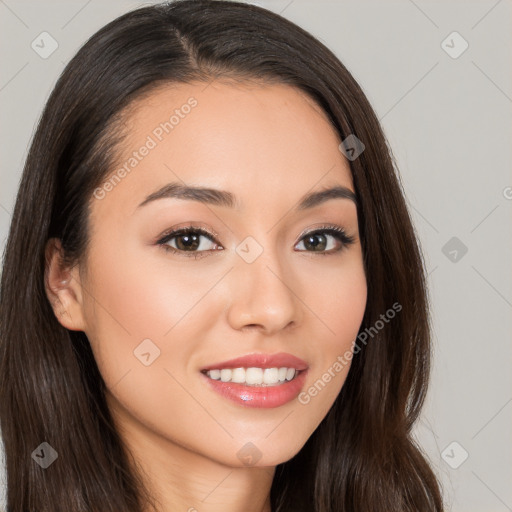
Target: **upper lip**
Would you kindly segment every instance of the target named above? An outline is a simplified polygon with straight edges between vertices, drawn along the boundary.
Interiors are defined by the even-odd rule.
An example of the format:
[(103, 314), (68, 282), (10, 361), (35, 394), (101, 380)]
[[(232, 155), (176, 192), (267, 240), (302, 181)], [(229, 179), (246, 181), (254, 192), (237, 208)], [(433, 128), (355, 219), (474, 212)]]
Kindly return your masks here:
[(308, 364), (303, 360), (290, 354), (281, 352), (282, 353), (270, 354), (265, 354), (259, 353), (246, 355), (233, 359), (208, 365), (208, 366), (201, 368), (201, 371), (206, 371), (215, 369), (246, 368), (252, 367), (261, 368), (279, 368), (281, 367), (294, 368), (298, 370), (304, 370), (308, 368)]

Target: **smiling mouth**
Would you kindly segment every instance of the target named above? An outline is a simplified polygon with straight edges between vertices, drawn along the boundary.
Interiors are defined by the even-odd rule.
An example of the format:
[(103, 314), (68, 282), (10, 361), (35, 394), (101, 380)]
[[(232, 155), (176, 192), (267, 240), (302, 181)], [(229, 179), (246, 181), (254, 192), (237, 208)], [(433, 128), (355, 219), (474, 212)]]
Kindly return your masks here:
[(201, 373), (205, 374), (210, 379), (226, 383), (230, 383), (253, 387), (261, 387), (280, 386), (295, 379), (304, 370), (298, 370), (294, 368), (286, 367), (263, 368), (253, 367), (245, 368), (241, 367), (239, 368), (219, 369), (203, 370)]

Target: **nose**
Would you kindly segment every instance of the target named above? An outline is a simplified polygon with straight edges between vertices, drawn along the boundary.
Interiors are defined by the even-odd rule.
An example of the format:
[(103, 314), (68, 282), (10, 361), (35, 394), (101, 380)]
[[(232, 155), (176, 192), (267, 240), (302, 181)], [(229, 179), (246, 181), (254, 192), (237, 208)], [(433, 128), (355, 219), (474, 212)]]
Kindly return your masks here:
[(231, 301), (227, 314), (228, 322), (234, 329), (241, 330), (245, 328), (258, 328), (268, 335), (278, 332), (283, 329), (296, 327), (301, 323), (303, 311), (302, 306), (303, 302), (297, 293), (297, 281), (293, 278), (291, 269), (265, 252), (254, 262), (248, 263), (240, 259), (230, 277), (230, 295)]

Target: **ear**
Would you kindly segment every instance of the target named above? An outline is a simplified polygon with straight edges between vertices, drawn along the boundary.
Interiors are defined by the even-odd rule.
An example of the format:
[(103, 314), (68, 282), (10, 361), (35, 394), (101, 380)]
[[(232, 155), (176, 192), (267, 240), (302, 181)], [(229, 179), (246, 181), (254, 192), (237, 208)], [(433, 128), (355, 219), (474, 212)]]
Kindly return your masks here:
[(82, 298), (82, 291), (78, 264), (70, 268), (63, 267), (63, 252), (60, 240), (57, 238), (52, 238), (47, 241), (45, 252), (46, 261), (45, 276), (45, 288), (47, 296), (51, 304), (56, 317), (60, 324), (70, 330), (83, 331), (85, 327)]

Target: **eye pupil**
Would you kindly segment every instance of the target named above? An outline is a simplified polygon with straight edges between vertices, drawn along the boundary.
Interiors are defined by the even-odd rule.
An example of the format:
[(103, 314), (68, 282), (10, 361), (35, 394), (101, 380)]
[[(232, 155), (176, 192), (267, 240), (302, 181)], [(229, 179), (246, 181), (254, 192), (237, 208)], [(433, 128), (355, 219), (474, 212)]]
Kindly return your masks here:
[[(317, 250), (321, 251), (325, 250), (326, 242), (326, 238), (324, 235), (318, 234), (312, 234), (314, 235), (309, 235), (305, 240), (305, 246), (307, 249), (308, 245), (314, 249), (312, 250)], [(323, 241), (318, 242), (319, 237), (323, 239)]]
[[(179, 250), (184, 250), (192, 248), (196, 250), (199, 245), (199, 236), (195, 234), (183, 234), (176, 237), (176, 244)], [(181, 240), (184, 243), (180, 244)], [(182, 247), (179, 246), (182, 245)]]

